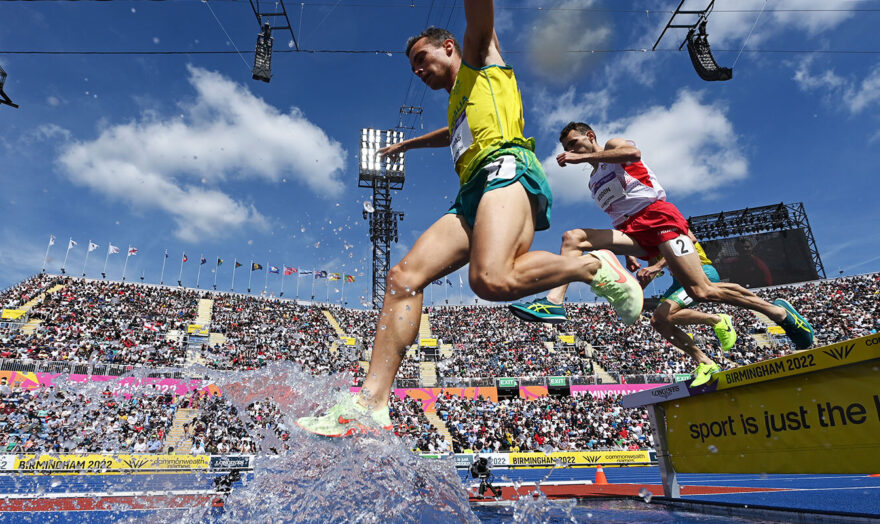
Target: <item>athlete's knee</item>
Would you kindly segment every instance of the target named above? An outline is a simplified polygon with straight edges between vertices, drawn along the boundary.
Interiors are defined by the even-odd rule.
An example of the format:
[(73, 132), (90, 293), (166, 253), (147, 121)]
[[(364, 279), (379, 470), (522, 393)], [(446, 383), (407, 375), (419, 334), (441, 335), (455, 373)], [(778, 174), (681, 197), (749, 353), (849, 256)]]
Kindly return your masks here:
[(582, 251), (592, 249), (591, 238), (595, 238), (598, 230), (590, 229), (573, 229), (565, 232), (562, 237), (563, 248), (574, 249), (576, 248)]
[(653, 328), (659, 332), (661, 332), (672, 325), (671, 314), (667, 308), (662, 308), (662, 307), (655, 310), (650, 320), (650, 323)]
[(472, 271), (469, 276), (469, 281), (471, 288), (477, 296), (485, 300), (494, 301), (502, 301), (513, 300), (520, 297), (515, 293), (518, 287), (513, 279), (507, 276), (492, 274), (488, 274)]
[(710, 302), (717, 301), (719, 294), (719, 289), (708, 281), (704, 283), (692, 284), (684, 286), (687, 295), (697, 302)]
[(401, 262), (392, 267), (388, 273), (386, 281), (386, 289), (397, 292), (410, 291), (416, 291), (424, 285), (424, 278), (411, 268)]

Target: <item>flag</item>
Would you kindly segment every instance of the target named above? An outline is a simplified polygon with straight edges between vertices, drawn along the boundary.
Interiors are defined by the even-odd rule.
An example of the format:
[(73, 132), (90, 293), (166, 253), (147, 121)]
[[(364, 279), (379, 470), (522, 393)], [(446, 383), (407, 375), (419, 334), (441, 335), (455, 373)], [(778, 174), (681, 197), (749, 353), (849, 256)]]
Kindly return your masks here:
[(51, 246), (55, 244), (55, 239), (57, 238), (53, 235), (50, 235), (49, 244), (49, 246)]
[(166, 248), (164, 256), (167, 260), (168, 256), (168, 251)]
[(303, 270), (298, 273), (301, 275), (309, 275), (313, 274), (313, 271), (311, 270)]
[(345, 282), (350, 283), (356, 282), (355, 281), (355, 276), (351, 275), (346, 275), (345, 278)]
[(89, 240), (88, 251), (89, 252), (91, 252), (95, 250), (99, 247), (99, 245), (90, 241)]
[(138, 253), (138, 249), (135, 247), (130, 247), (128, 250), (128, 255), (126, 256), (132, 256), (137, 254)]
[(452, 286), (453, 285), (451, 281), (450, 281), (448, 277), (446, 279), (446, 284), (450, 286)]
[(217, 263), (216, 265), (218, 266), (223, 264), (223, 260), (220, 258), (217, 259)]
[(144, 330), (155, 331), (153, 332), (158, 331), (158, 327), (154, 324), (150, 323), (145, 323), (143, 327)]
[(341, 277), (342, 277), (340, 273), (330, 273), (328, 276), (328, 280), (332, 281), (336, 281), (341, 279)]
[(241, 263), (239, 263), (236, 260), (234, 267), (236, 268), (241, 267), (244, 265)]
[(109, 244), (108, 247), (108, 254), (118, 254), (120, 251), (119, 247)]
[(201, 256), (200, 263), (200, 265), (202, 265), (206, 264), (207, 261), (205, 257), (203, 256)]
[(284, 270), (283, 274), (286, 275), (296, 274), (297, 272), (297, 268), (293, 267), (283, 266)]
[(182, 260), (183, 264), (184, 263), (188, 261), (188, 258), (186, 254), (184, 252)]
[(431, 283), (434, 285), (442, 286), (443, 284), (443, 282), (442, 281), (438, 279), (439, 280), (435, 280)]
[(273, 273), (278, 274), (280, 271), (278, 267), (274, 266), (270, 266), (269, 271), (271, 273)]
[(263, 270), (263, 266), (257, 263), (252, 263), (252, 266), (251, 271)]
[(327, 271), (323, 270), (321, 270), (315, 272), (315, 277), (316, 279), (327, 278)]
[(70, 239), (68, 249), (70, 249), (78, 244), (76, 243), (78, 242), (73, 241), (75, 240)]

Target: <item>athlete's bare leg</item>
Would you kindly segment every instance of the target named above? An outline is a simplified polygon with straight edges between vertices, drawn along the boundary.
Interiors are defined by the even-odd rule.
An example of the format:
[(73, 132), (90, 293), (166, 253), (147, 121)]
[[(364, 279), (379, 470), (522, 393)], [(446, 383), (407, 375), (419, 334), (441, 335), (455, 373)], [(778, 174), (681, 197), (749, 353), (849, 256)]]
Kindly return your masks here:
[(446, 213), (421, 235), (409, 253), (389, 271), (383, 306), (378, 322), (369, 370), (360, 394), (360, 402), (368, 407), (376, 408), (387, 404), (393, 382), (407, 347), (412, 343), (417, 335), (420, 321), (424, 287), (434, 280), (453, 272), (468, 262), (471, 234), (470, 226), (459, 216)]
[[(695, 343), (693, 339), (677, 325), (703, 324), (711, 326), (721, 320), (719, 317), (687, 309), (670, 300), (666, 300), (656, 309), (651, 319), (651, 324), (653, 328), (672, 344), (686, 353), (699, 363), (710, 364), (715, 364)], [(713, 317), (718, 321), (711, 323)]]
[[(646, 253), (632, 238), (617, 230), (599, 229), (574, 229), (564, 232), (560, 254), (564, 256), (577, 257), (588, 251), (603, 249), (607, 249), (618, 255), (644, 256)], [(568, 282), (551, 290), (547, 297), (550, 302), (557, 304), (563, 304), (568, 286)]]
[(782, 322), (787, 316), (786, 310), (780, 307), (767, 302), (738, 284), (726, 283), (714, 283), (710, 281), (703, 271), (699, 256), (695, 251), (682, 256), (676, 256), (673, 250), (672, 243), (674, 239), (661, 244), (658, 248), (666, 260), (667, 266), (672, 274), (682, 285), (686, 293), (697, 302), (716, 302), (761, 312), (775, 322)]
[(517, 183), (485, 193), (480, 202), (473, 231), (470, 264), (470, 285), (477, 295), (487, 300), (500, 301), (512, 300), (574, 281), (590, 283), (601, 265), (596, 257), (589, 255), (572, 257), (559, 255), (544, 251), (529, 251), (533, 237), (536, 211), (533, 200), (521, 184)]

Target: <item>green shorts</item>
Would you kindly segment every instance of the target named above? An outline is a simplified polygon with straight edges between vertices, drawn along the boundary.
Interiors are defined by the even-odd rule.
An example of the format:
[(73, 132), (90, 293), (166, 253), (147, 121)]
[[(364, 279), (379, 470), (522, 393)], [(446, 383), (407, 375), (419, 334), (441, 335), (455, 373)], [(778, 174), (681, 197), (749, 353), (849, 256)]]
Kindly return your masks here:
[(552, 193), (542, 166), (532, 151), (523, 147), (511, 145), (500, 148), (488, 156), (478, 167), (468, 182), (460, 188), (454, 203), (447, 213), (461, 215), (472, 229), (474, 227), (478, 206), (484, 193), (519, 182), (537, 202), (536, 231), (549, 229), (552, 203)]
[[(670, 300), (675, 303), (684, 308), (688, 308), (694, 301), (685, 291), (682, 285), (673, 277), (672, 284), (661, 297), (661, 302), (664, 300)], [(703, 270), (710, 282), (720, 282), (720, 277), (714, 266), (708, 264), (702, 266)]]

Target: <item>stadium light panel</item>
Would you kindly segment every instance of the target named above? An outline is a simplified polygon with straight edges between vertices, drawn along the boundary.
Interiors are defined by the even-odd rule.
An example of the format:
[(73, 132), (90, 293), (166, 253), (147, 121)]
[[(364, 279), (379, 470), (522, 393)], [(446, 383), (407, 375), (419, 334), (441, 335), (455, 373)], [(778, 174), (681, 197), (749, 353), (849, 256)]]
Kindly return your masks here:
[(271, 65), (273, 46), (273, 39), (271, 36), (271, 28), (268, 22), (263, 26), (263, 32), (258, 35), (255, 52), (254, 63), (252, 74), (252, 79), (263, 81), (267, 83), (271, 80)]

